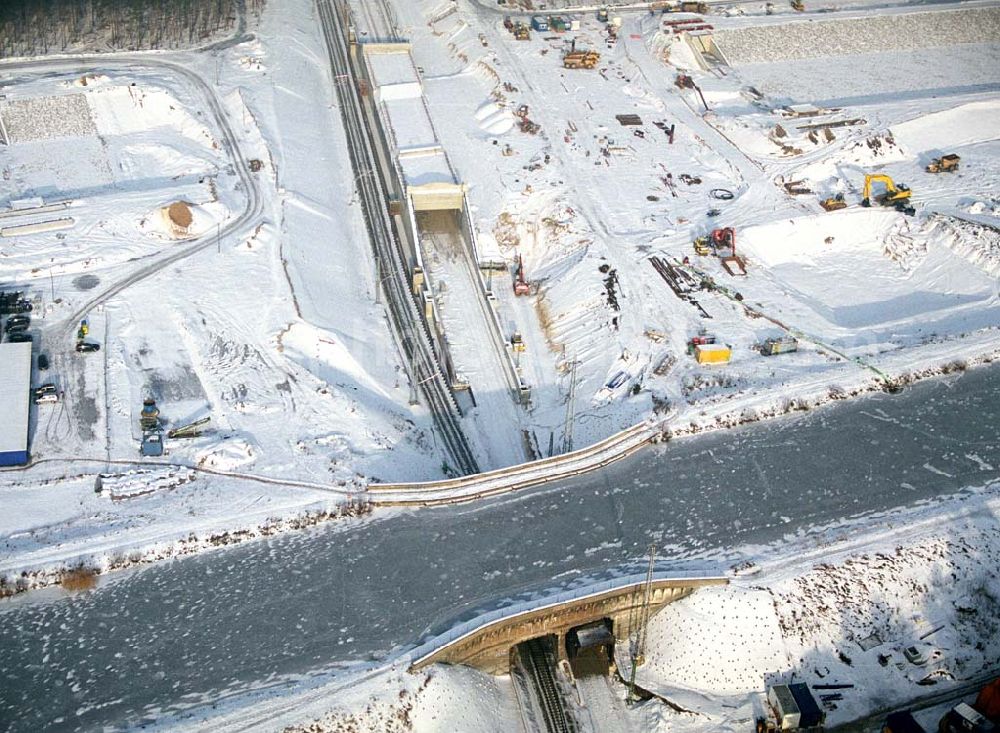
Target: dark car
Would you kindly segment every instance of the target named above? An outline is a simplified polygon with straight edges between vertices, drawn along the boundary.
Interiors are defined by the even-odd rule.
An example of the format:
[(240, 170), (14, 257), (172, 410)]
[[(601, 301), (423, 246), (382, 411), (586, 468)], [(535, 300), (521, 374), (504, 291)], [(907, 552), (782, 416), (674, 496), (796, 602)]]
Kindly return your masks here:
[(59, 392), (56, 385), (52, 383), (46, 383), (38, 387), (34, 388), (33, 393), (35, 397), (40, 396), (44, 394), (55, 393)]
[(100, 350), (100, 344), (91, 342), (84, 342), (82, 341), (77, 343), (76, 347), (76, 351), (82, 353), (96, 352)]
[(48, 357), (44, 354), (38, 354), (37, 364), (39, 371), (46, 371), (49, 367), (49, 362)]
[(22, 330), (28, 328), (30, 324), (30, 317), (25, 315), (13, 315), (7, 319), (6, 324), (7, 330)]
[(16, 343), (33, 342), (33, 337), (31, 334), (24, 331), (15, 331), (7, 333), (7, 342), (12, 343)]

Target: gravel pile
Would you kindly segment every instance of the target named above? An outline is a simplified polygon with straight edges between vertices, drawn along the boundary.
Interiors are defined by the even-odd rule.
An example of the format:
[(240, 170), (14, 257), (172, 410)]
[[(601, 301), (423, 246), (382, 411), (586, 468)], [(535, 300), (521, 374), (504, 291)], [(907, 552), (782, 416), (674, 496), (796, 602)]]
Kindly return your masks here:
[(717, 31), (713, 38), (731, 65), (915, 49), (959, 44), (1000, 42), (1000, 8), (969, 9), (874, 16), (850, 19), (800, 22)]
[(11, 143), (25, 142), (66, 137), (78, 137), (95, 135), (97, 131), (86, 98), (82, 93), (58, 96), (10, 100), (0, 107), (0, 114), (6, 127)]

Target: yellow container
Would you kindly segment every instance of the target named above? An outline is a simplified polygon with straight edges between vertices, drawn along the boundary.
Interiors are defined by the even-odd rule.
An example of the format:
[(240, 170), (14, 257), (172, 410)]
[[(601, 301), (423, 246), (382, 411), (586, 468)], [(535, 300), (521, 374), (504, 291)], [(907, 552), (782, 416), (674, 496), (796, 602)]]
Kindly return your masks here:
[(728, 363), (731, 358), (731, 350), (728, 346), (720, 344), (700, 344), (695, 346), (695, 356), (699, 364), (711, 364)]

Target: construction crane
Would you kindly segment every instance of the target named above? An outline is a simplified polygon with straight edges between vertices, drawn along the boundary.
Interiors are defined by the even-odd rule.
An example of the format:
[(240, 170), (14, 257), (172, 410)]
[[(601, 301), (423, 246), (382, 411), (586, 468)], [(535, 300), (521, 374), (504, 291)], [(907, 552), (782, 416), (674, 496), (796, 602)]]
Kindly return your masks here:
[(887, 191), (875, 197), (876, 202), (883, 206), (892, 206), (901, 212), (911, 215), (915, 213), (915, 209), (908, 204), (912, 192), (908, 187), (902, 184), (896, 184), (891, 177), (885, 174), (869, 174), (865, 176), (862, 206), (871, 207), (871, 192), (873, 183), (883, 183)]

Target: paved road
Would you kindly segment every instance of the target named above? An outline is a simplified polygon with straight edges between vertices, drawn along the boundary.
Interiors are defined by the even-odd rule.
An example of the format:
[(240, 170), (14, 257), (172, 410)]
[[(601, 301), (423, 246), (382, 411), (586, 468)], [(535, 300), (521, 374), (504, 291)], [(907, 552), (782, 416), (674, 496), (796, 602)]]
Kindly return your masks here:
[(649, 542), (656, 542), (665, 561), (730, 556), (739, 545), (771, 542), (818, 525), (908, 505), (1000, 478), (1000, 369), (992, 368), (918, 385), (897, 396), (878, 395), (797, 417), (671, 443), (644, 451), (608, 469), (569, 481), (475, 505), (395, 513), (268, 540), (153, 567), (127, 575), (89, 595), (56, 601), (25, 598), (0, 609), (0, 730), (23, 731), (87, 729), (141, 722), (153, 709), (166, 710), (276, 682), (281, 675), (301, 674), (346, 661), (381, 658), (461, 616), (529, 589), (642, 564), (641, 556)]

